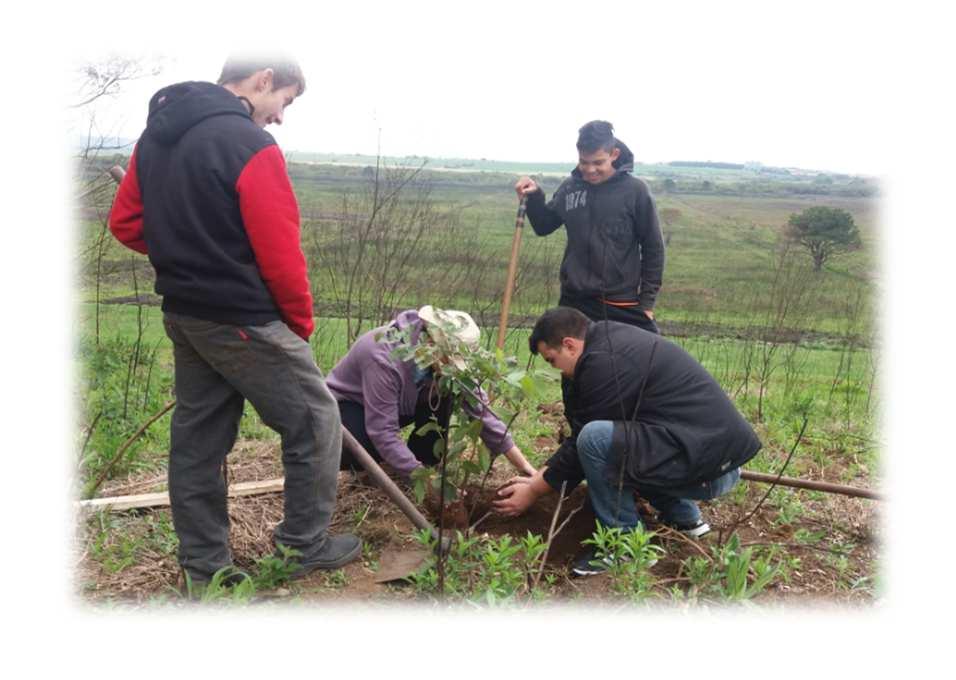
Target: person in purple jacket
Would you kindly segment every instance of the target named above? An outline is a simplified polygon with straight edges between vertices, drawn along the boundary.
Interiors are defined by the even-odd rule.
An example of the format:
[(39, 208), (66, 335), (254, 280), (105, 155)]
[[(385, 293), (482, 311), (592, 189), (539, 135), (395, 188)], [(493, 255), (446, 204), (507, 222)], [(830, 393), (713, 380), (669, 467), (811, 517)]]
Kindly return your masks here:
[[(455, 326), (457, 339), (464, 344), (477, 346), (480, 331), (471, 316), (464, 312), (437, 309), (427, 305), (420, 309), (403, 311), (389, 324), (362, 334), (329, 374), (326, 383), (338, 402), (342, 424), (377, 461), (383, 461), (405, 479), (419, 466), (438, 464), (433, 449), (439, 435), (434, 430), (420, 436), (416, 431), (436, 417), (441, 428), (446, 428), (450, 417), (450, 401), (439, 397), (432, 388), (434, 368), (420, 369), (412, 359), (401, 361), (390, 356), (395, 345), (378, 339), (391, 327), (409, 331), (412, 342), (441, 342), (444, 330)], [(489, 410), (471, 414), (482, 420), (481, 439), (493, 455), (503, 454), (521, 475), (533, 475), (535, 471), (508, 434), (506, 425)], [(359, 469), (359, 465), (347, 450), (342, 450), (341, 469)], [(416, 424), (407, 441), (403, 441), (399, 430), (412, 423)], [(461, 361), (461, 357), (448, 357), (454, 361)]]

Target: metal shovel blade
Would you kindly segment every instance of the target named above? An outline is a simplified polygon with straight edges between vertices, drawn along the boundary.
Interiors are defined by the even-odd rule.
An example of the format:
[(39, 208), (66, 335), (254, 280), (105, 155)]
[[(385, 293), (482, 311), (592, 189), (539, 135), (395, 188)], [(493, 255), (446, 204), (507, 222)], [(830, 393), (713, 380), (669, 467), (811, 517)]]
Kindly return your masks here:
[(374, 580), (377, 583), (384, 583), (406, 579), (415, 573), (425, 565), (434, 554), (426, 548), (400, 550), (392, 549), (383, 551), (380, 560), (380, 565)]

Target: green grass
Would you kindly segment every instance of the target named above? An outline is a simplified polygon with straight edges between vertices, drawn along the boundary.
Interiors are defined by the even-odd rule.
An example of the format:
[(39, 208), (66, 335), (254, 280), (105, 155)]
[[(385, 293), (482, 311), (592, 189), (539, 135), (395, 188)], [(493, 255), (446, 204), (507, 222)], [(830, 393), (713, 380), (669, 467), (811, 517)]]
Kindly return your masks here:
[[(871, 433), (876, 402), (869, 389), (873, 375), (870, 351), (827, 346), (786, 346), (771, 358), (769, 377), (760, 373), (761, 345), (752, 341), (704, 338), (671, 338), (698, 359), (734, 398), (739, 409), (757, 426), (768, 453), (790, 449), (805, 413), (811, 421), (793, 470), (812, 464), (825, 465), (835, 460), (844, 460), (850, 472), (874, 473), (876, 468), (876, 449)], [(132, 381), (135, 407), (129, 408), (125, 419), (119, 417), (128, 370), (127, 358), (138, 332), (136, 306), (107, 304), (101, 314), (100, 360), (93, 361), (92, 305), (82, 305), (80, 338), (86, 351), (77, 358), (87, 377), (80, 394), (87, 425), (100, 410), (110, 414), (113, 429), (107, 429), (102, 417), (86, 454), (103, 458), (164, 403), (171, 395), (172, 349), (162, 332), (158, 308), (143, 307), (143, 346), (156, 349), (150, 396), (145, 398), (146, 367), (140, 367), (138, 377)], [(515, 441), (534, 464), (542, 464), (546, 455), (537, 451), (536, 439), (555, 435), (552, 426), (538, 419), (537, 404), (560, 401), (560, 387), (556, 372), (536, 358), (533, 366), (553, 377), (536, 403), (529, 403), (515, 424)], [(317, 363), (326, 375), (346, 350), (346, 320), (318, 317), (311, 343)], [(168, 441), (168, 423), (157, 423), (130, 454), (128, 463), (117, 467), (116, 474), (161, 466)], [(242, 438), (275, 439), (277, 435), (263, 425), (249, 404), (239, 432)], [(509, 335), (505, 351), (516, 356), (521, 367), (528, 363), (527, 329), (514, 329)], [(777, 455), (761, 455), (750, 465), (757, 470), (779, 463)], [(758, 423), (758, 389), (764, 380), (763, 421)], [(483, 329), (483, 342), (490, 346), (497, 335), (496, 329)], [(747, 358), (752, 356), (751, 369), (747, 371)]]
[[(814, 308), (809, 316), (794, 320), (795, 328), (835, 333), (846, 325), (848, 292), (859, 289), (865, 300), (858, 325), (865, 336), (873, 330), (871, 303), (878, 237), (876, 199), (835, 196), (735, 196), (681, 193), (657, 195), (658, 211), (679, 210), (679, 217), (662, 227), (670, 237), (664, 281), (657, 308), (661, 320), (693, 321), (738, 328), (762, 324), (775, 305), (765, 293), (772, 283), (774, 251), (780, 230), (791, 214), (812, 205), (829, 205), (849, 210), (857, 221), (865, 244), (862, 251), (834, 258), (810, 283)], [(447, 181), (447, 173), (439, 173), (430, 196), (441, 216), (441, 224), (457, 223), (477, 239), (461, 246), (489, 258), (470, 290), (451, 290), (431, 284), (436, 272), (456, 267), (454, 255), (435, 251), (443, 228), (432, 229), (419, 247), (421, 254), (394, 276), (408, 282), (408, 292), (395, 302), (397, 307), (415, 307), (428, 303), (471, 309), (481, 306), (497, 309), (506, 274), (517, 204), (511, 185), (514, 178), (504, 175), (493, 182), (470, 180), (468, 174), (453, 173), (456, 182)], [(566, 240), (563, 228), (545, 238), (537, 237), (530, 228), (525, 228), (520, 260), (538, 267), (513, 298), (514, 314), (534, 314), (557, 302), (557, 273)], [(308, 243), (321, 221), (341, 211), (344, 194), (358, 195), (363, 178), (342, 168), (323, 171), (318, 182), (315, 167), (292, 165), (290, 169), (302, 209), (304, 240)], [(139, 261), (137, 288), (141, 295), (152, 294), (152, 274), (145, 259), (123, 248), (107, 235), (100, 264), (100, 299), (133, 295), (132, 262)], [(82, 221), (76, 250), (82, 253), (81, 300), (95, 301), (96, 245), (103, 229), (100, 220)], [(313, 258), (309, 259), (315, 300), (322, 313), (335, 315), (330, 276), (333, 269), (340, 279), (346, 274), (346, 261), (335, 262), (331, 268)], [(809, 255), (795, 250), (792, 257), (809, 265)], [(558, 177), (543, 182), (548, 193), (558, 186)]]
[[(874, 419), (879, 395), (873, 389), (875, 358), (867, 345), (873, 341), (875, 309), (873, 297), (878, 205), (874, 199), (839, 196), (733, 195), (657, 192), (658, 212), (670, 211), (664, 230), (670, 237), (663, 285), (656, 312), (661, 323), (678, 322), (703, 334), (676, 340), (707, 367), (757, 428), (766, 448), (752, 465), (772, 469), (791, 446), (804, 414), (811, 421), (793, 470), (839, 462), (844, 476), (875, 473)], [(94, 303), (134, 295), (153, 298), (153, 273), (146, 259), (130, 252), (108, 236), (101, 243), (102, 221), (92, 216), (79, 224), (77, 250), (80, 255), (77, 326), (73, 332), (82, 382), (78, 393), (84, 429), (103, 411), (85, 454), (88, 474), (155, 410), (171, 397), (172, 353), (157, 306)], [(408, 286), (391, 304), (401, 309), (433, 304), (484, 313), (483, 337), (487, 347), (494, 341), (515, 218), (514, 176), (506, 170), (497, 174), (435, 173), (430, 196), (441, 216), (406, 266), (389, 275)], [(820, 203), (846, 209), (854, 215), (865, 241), (864, 250), (837, 258), (808, 278), (809, 256), (796, 249), (782, 269), (774, 264), (778, 232), (790, 214)], [(329, 235), (318, 228), (342, 208), (343, 196), (361, 190), (361, 168), (291, 165), (290, 172), (302, 207), (304, 248), (308, 254), (317, 236), (325, 249)], [(326, 374), (348, 348), (348, 323), (341, 318), (341, 300), (330, 293), (332, 272), (341, 280), (349, 263), (344, 259), (324, 263), (310, 256), (311, 278), (318, 314), (311, 344), (317, 364)], [(565, 242), (564, 229), (542, 239), (526, 227), (520, 257), (535, 266), (513, 298), (511, 316), (533, 316), (556, 303), (558, 269)], [(160, 421), (133, 449), (115, 474), (162, 465), (168, 440), (168, 422)], [(534, 440), (555, 434), (537, 417), (536, 404), (530, 404), (516, 423), (515, 439), (533, 462), (542, 463)], [(680, 180), (739, 181), (747, 172), (712, 168), (656, 168)], [(488, 259), (459, 287), (441, 285), (436, 273), (456, 266), (461, 257), (478, 254)], [(765, 345), (746, 334), (760, 328), (803, 334), (797, 344)], [(239, 436), (265, 439), (276, 437), (248, 407)], [(526, 328), (510, 331), (505, 350), (527, 363)], [(443, 232), (460, 224), (458, 251), (434, 252)], [(129, 357), (138, 339), (145, 360), (130, 371)], [(560, 388), (554, 381), (540, 401), (559, 401)], [(555, 175), (541, 180), (549, 195), (562, 179)], [(379, 321), (373, 313), (359, 330), (366, 331)], [(777, 275), (789, 285), (774, 285)]]
[[(754, 325), (754, 317), (772, 312), (774, 302), (761, 293), (771, 286), (774, 271), (772, 264), (780, 230), (790, 215), (811, 205), (826, 204), (850, 210), (859, 224), (865, 245), (864, 250), (835, 258), (806, 285), (812, 288), (813, 314), (797, 321), (797, 328), (829, 332), (839, 331), (845, 318), (848, 287), (861, 289), (868, 300), (871, 294), (871, 276), (876, 262), (876, 203), (873, 199), (819, 196), (772, 197), (689, 194), (666, 194), (658, 196), (658, 210), (679, 209), (680, 216), (663, 230), (670, 235), (663, 288), (657, 301), (660, 318), (685, 321), (703, 318), (712, 324), (742, 327)], [(401, 273), (415, 284), (400, 306), (416, 306), (440, 298), (444, 304), (472, 308), (487, 301), (494, 304), (504, 282), (514, 229), (516, 199), (508, 181), (494, 185), (438, 185), (430, 195), (449, 221), (456, 220), (481, 236), (479, 245), (469, 247), (492, 258), (482, 276), (483, 292), (480, 299), (429, 288), (428, 279), (435, 269), (454, 267), (431, 239), (420, 247), (424, 256)], [(536, 313), (557, 302), (556, 277), (566, 239), (563, 228), (545, 238), (537, 237), (529, 227), (525, 229), (520, 258), (542, 268), (512, 300), (516, 313)], [(359, 188), (355, 180), (330, 186), (301, 181), (296, 185), (303, 207), (305, 230), (316, 228), (315, 216), (328, 216), (341, 208), (341, 192)], [(318, 305), (328, 304), (328, 268), (315, 268), (312, 272)], [(809, 254), (796, 250), (791, 257), (810, 266)], [(865, 331), (873, 324), (866, 308), (860, 325)], [(550, 193), (558, 185), (556, 179), (545, 186)], [(299, 177), (293, 165), (293, 181)]]

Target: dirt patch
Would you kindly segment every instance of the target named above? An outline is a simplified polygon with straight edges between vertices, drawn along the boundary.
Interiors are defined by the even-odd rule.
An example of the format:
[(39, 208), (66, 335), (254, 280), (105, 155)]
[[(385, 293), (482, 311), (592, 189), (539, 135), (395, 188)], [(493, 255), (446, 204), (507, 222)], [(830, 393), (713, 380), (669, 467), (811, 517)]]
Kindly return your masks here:
[[(742, 544), (761, 551), (774, 546), (779, 560), (786, 560), (786, 573), (756, 598), (758, 602), (866, 602), (873, 599), (872, 583), (881, 543), (877, 502), (839, 496), (787, 491), (800, 505), (799, 516), (768, 499), (753, 516), (740, 524), (766, 492), (766, 484), (746, 484), (742, 492), (700, 505), (713, 531), (701, 541), (692, 541), (649, 520), (648, 527), (660, 532), (656, 540), (666, 551), (652, 573), (663, 589), (687, 585), (686, 558), (709, 555), (735, 525)], [(106, 600), (141, 604), (176, 597), (174, 590), (182, 584), (175, 553), (176, 543), (168, 508), (121, 513), (85, 515), (78, 518), (76, 564), (77, 586), (83, 598), (95, 603)], [(345, 472), (339, 474), (338, 504), (332, 522), (333, 532), (356, 532), (366, 545), (361, 559), (335, 572), (317, 572), (278, 591), (259, 593), (263, 599), (405, 601), (416, 597), (413, 587), (375, 583), (377, 571), (390, 552), (418, 550), (412, 523), (360, 474)], [(562, 503), (556, 526), (567, 522), (549, 549), (547, 573), (556, 576), (551, 593), (559, 598), (602, 600), (616, 598), (609, 576), (567, 579), (567, 567), (594, 528), (594, 516), (587, 501), (586, 486), (574, 488)], [(272, 531), (283, 515), (282, 493), (230, 499), (231, 543), (236, 567), (252, 571), (258, 559), (273, 552)], [(487, 513), (496, 488), (513, 476), (506, 463), (500, 460), (483, 489), (472, 489), (470, 518), (463, 523), (491, 536), (512, 535), (518, 540), (529, 532), (547, 538), (558, 499), (556, 493), (545, 497), (520, 518), (506, 518)], [(230, 483), (271, 479), (282, 475), (278, 442), (243, 441), (230, 456), (228, 472)], [(165, 490), (165, 476), (152, 472), (108, 483), (101, 496)], [(541, 415), (557, 418), (557, 408), (551, 404)]]
[[(566, 496), (561, 505), (561, 509), (555, 522), (556, 529), (563, 526), (560, 532), (555, 536), (549, 549), (547, 563), (556, 567), (567, 567), (581, 548), (581, 542), (595, 531), (595, 516), (587, 498), (586, 487), (579, 486)], [(498, 515), (490, 515), (482, 529), (492, 535), (510, 534), (520, 538), (530, 532), (547, 538), (558, 503), (558, 494), (552, 494), (543, 498), (524, 514), (515, 518), (505, 518)]]
[(587, 497), (586, 488), (580, 485), (565, 496), (555, 520), (555, 515), (559, 502), (558, 494), (551, 494), (542, 498), (523, 514), (517, 517), (505, 517), (494, 513), (492, 504), (500, 484), (487, 484), (483, 489), (477, 486), (471, 486), (466, 490), (464, 500), (446, 505), (444, 518), (439, 515), (437, 503), (426, 503), (427, 516), (437, 528), (443, 521), (443, 529), (448, 531), (465, 530), (469, 528), (473, 531), (494, 536), (510, 535), (519, 538), (531, 533), (547, 538), (554, 522), (556, 534), (549, 550), (547, 563), (555, 566), (568, 564), (581, 548), (581, 541), (591, 535), (595, 528), (595, 517)]

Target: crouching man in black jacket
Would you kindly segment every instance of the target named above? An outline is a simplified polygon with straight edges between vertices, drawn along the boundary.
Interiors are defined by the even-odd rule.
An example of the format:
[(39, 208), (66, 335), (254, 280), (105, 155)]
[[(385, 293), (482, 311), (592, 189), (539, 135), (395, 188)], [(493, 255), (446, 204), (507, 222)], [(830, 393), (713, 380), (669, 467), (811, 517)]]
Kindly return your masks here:
[[(547, 311), (537, 322), (529, 339), (531, 353), (539, 354), (571, 382), (564, 396), (565, 413), (572, 432), (542, 469), (530, 478), (516, 478), (500, 492), (495, 508), (504, 515), (520, 515), (542, 495), (559, 490), (565, 481), (568, 491), (586, 478), (589, 496), (599, 523), (609, 527), (633, 528), (641, 524), (632, 493), (637, 492), (657, 509), (661, 521), (696, 538), (710, 530), (694, 501), (714, 498), (728, 492), (739, 479), (739, 467), (754, 457), (762, 444), (715, 379), (688, 353), (675, 344), (641, 328), (611, 321), (592, 322), (575, 308), (559, 307)], [(601, 572), (591, 552), (576, 560), (573, 571), (580, 576)]]

